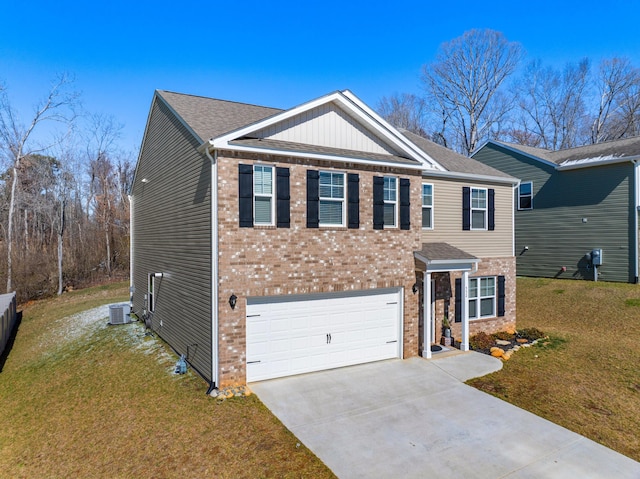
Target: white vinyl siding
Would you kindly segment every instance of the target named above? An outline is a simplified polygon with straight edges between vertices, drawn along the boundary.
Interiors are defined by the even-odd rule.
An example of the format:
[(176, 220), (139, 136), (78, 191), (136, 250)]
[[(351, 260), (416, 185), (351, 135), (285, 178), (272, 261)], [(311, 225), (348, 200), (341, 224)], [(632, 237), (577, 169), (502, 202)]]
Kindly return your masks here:
[(345, 226), (345, 174), (337, 172), (329, 172), (321, 171), (319, 174), (319, 222), (320, 226)]
[(476, 319), (487, 318), (496, 316), (496, 277), (481, 277), (479, 278), (470, 278), (468, 291), (469, 319)]
[(327, 147), (381, 154), (399, 155), (398, 151), (372, 133), (339, 106), (330, 103), (322, 105), (288, 119), (282, 122), (258, 131), (252, 134), (259, 138), (278, 140), (313, 145), (321, 145)]
[(274, 208), (275, 204), (274, 199), (273, 167), (260, 165), (254, 165), (254, 224), (259, 225), (266, 225), (270, 226), (274, 225)]
[(422, 183), (422, 229), (433, 229), (434, 225), (433, 224), (433, 184)]
[(397, 217), (398, 195), (398, 190), (397, 186), (398, 182), (397, 178), (384, 176), (384, 227), (397, 227)]
[(519, 185), (518, 192), (518, 210), (529, 210), (533, 209), (533, 182), (524, 182)]
[(481, 188), (471, 188), (471, 230), (487, 230), (487, 189)]

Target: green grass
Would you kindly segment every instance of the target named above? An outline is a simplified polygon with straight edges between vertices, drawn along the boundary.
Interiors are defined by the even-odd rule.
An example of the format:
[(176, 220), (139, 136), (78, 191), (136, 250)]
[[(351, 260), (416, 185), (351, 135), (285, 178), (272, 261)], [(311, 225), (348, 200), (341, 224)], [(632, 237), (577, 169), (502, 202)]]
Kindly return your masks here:
[(542, 340), (535, 347), (521, 349), (508, 360), (501, 371), (469, 382), (476, 387), (594, 440), (634, 459), (640, 461), (640, 321), (640, 286), (627, 284), (545, 279), (519, 278), (517, 285), (517, 328), (535, 327), (549, 334), (549, 340)]
[(205, 395), (207, 384), (190, 371), (181, 377), (172, 374), (177, 358), (160, 340), (146, 334), (142, 323), (106, 327), (107, 317), (73, 335), (73, 314), (107, 303), (128, 300), (128, 284), (121, 283), (66, 294), (56, 299), (34, 302), (24, 306), (23, 317), (13, 347), (0, 374), (0, 468), (3, 477), (27, 478), (38, 477), (56, 478), (77, 477), (133, 478), (213, 477), (226, 478), (295, 477), (334, 477), (331, 472), (274, 417), (254, 395), (220, 401)]

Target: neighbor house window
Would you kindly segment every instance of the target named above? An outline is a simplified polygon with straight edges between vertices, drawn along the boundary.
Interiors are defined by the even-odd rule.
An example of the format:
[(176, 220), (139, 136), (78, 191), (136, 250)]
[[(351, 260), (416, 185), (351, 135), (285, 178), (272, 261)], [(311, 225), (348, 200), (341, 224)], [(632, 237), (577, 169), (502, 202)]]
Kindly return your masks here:
[(385, 175), (384, 180), (383, 194), (384, 204), (384, 227), (397, 227), (397, 220), (396, 222), (397, 214), (398, 195), (397, 182), (397, 178), (393, 177), (386, 177)]
[(425, 229), (433, 229), (433, 184), (426, 184), (422, 183), (422, 227)]
[(468, 297), (468, 303), (469, 319), (476, 319), (492, 317), (496, 316), (496, 277), (469, 278)]
[(274, 225), (274, 192), (273, 167), (261, 165), (254, 165), (254, 172), (253, 176), (254, 182), (253, 192), (254, 194), (254, 224), (259, 225)]
[(518, 190), (518, 210), (529, 210), (533, 209), (533, 189), (532, 182), (524, 182), (520, 184)]
[(345, 226), (345, 173), (333, 172), (319, 171), (319, 224), (322, 226)]
[(482, 230), (487, 228), (487, 190), (483, 188), (471, 188), (471, 230)]

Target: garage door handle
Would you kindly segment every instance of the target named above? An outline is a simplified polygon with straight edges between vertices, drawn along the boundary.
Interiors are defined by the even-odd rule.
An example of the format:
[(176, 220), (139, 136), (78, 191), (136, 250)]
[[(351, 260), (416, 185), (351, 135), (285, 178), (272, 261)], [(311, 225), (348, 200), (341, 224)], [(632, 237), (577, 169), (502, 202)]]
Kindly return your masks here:
[(385, 304), (389, 305), (398, 304), (398, 302), (388, 302)]
[(397, 340), (392, 340), (394, 341), (388, 341), (385, 343), (389, 344), (392, 343), (397, 343)]
[(330, 344), (331, 342), (331, 334), (328, 334), (326, 335), (327, 339), (327, 344)]
[(253, 315), (247, 315), (247, 318), (256, 317), (262, 316), (259, 314), (255, 314)]
[(258, 360), (256, 361), (248, 361), (247, 364), (251, 364), (260, 363), (261, 361), (262, 360)]

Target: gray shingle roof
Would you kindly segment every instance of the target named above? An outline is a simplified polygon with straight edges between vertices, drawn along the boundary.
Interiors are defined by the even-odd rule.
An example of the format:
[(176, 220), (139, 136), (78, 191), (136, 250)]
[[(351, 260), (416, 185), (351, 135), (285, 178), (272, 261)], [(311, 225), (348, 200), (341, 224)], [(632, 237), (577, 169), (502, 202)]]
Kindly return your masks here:
[(624, 138), (596, 144), (554, 151), (510, 143), (498, 141), (495, 142), (523, 152), (529, 155), (543, 159), (554, 163), (558, 165), (568, 162), (606, 157), (621, 158), (628, 157), (632, 157), (640, 155), (640, 137)]
[(504, 178), (511, 178), (511, 176), (501, 171), (491, 167), (471, 158), (464, 156), (425, 138), (403, 129), (399, 131), (437, 162), (450, 172), (489, 176)]
[(171, 107), (191, 128), (200, 138), (203, 142), (207, 140), (224, 134), (282, 112), (284, 110), (222, 100), (158, 90), (157, 92)]
[(304, 153), (317, 153), (333, 155), (338, 157), (362, 159), (383, 162), (401, 163), (411, 165), (420, 165), (421, 163), (415, 160), (398, 156), (357, 151), (313, 145), (307, 145), (300, 143), (296, 143), (279, 140), (247, 138), (230, 141), (230, 145), (250, 146), (264, 148), (271, 148), (278, 151), (288, 151)]
[(422, 243), (422, 250), (415, 252), (431, 261), (441, 261), (464, 260), (473, 260), (478, 258), (466, 252), (447, 243)]

